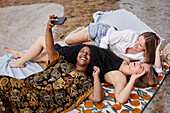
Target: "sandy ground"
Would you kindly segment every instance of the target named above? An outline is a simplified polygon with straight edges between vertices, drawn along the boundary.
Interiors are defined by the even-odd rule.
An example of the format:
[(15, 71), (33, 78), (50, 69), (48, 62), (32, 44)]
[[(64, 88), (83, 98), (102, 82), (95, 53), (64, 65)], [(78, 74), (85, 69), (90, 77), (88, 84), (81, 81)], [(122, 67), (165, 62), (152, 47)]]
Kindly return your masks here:
[(36, 4), (41, 3), (57, 3), (63, 5), (65, 10), (65, 16), (69, 17), (68, 18), (64, 25), (60, 26), (58, 29), (57, 37), (55, 37), (55, 40), (62, 40), (68, 33), (72, 31), (78, 27), (82, 26), (86, 26), (91, 22), (93, 21), (92, 17), (93, 13), (99, 10), (105, 11), (114, 10), (119, 8), (118, 4), (114, 3), (118, 0), (96, 0), (98, 1), (92, 0), (0, 0), (0, 7), (4, 7), (20, 5)]
[[(82, 26), (86, 26), (91, 22), (93, 22), (92, 15), (95, 12), (99, 10), (106, 11), (113, 10), (121, 8), (123, 8), (134, 13), (136, 15), (143, 21), (148, 25), (161, 36), (166, 39), (166, 42), (163, 44), (162, 49), (169, 41), (170, 43), (170, 11), (170, 1), (168, 0), (141, 0), (139, 1), (131, 0), (82, 0), (0, 0), (0, 8), (5, 7), (11, 6), (26, 5), (30, 4), (47, 3), (54, 3), (61, 4), (64, 8), (64, 15), (68, 17), (66, 23), (58, 28), (58, 31), (55, 40), (63, 40), (66, 35), (70, 32), (78, 27)], [(166, 79), (166, 80), (157, 94), (144, 112), (145, 113), (168, 113), (169, 110), (170, 112), (170, 84), (168, 81), (170, 80), (170, 76), (169, 75)]]

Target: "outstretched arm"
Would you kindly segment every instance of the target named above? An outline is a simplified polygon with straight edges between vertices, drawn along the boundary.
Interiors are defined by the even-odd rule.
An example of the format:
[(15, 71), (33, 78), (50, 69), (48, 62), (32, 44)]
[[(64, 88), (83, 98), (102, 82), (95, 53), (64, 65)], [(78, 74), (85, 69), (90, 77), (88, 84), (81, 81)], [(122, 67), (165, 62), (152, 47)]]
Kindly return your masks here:
[(50, 61), (51, 63), (55, 58), (57, 54), (54, 48), (54, 43), (52, 31), (52, 27), (56, 26), (50, 22), (53, 21), (57, 20), (53, 18), (55, 18), (55, 16), (53, 15), (52, 14), (49, 18), (49, 20), (47, 24), (46, 32), (45, 39), (47, 53)]
[(98, 102), (102, 101), (105, 97), (105, 93), (103, 88), (102, 87), (101, 83), (100, 82), (99, 76), (100, 72), (100, 69), (98, 67), (94, 66), (93, 76), (94, 80), (94, 89), (93, 93), (89, 96), (89, 99), (94, 102)]
[(121, 104), (125, 103), (129, 98), (132, 90), (134, 86), (135, 80), (137, 79), (145, 73), (143, 73), (135, 75), (131, 75), (130, 81), (127, 84), (127, 81), (125, 75), (118, 71), (119, 72), (115, 72), (111, 71), (111, 73), (110, 71), (106, 77), (105, 75), (105, 79), (108, 83), (113, 84), (113, 85), (115, 88), (114, 92), (116, 100)]
[(157, 47), (156, 46), (155, 55), (155, 60), (154, 67), (159, 68), (161, 68), (161, 63), (160, 52), (160, 48), (162, 44), (162, 38), (158, 36), (159, 40), (159, 43)]

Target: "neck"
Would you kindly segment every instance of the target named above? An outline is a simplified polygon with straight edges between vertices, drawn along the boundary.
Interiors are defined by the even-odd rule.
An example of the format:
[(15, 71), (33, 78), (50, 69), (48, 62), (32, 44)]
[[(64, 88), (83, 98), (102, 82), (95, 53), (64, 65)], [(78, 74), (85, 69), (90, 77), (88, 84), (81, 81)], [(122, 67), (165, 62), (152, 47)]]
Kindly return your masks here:
[(86, 72), (87, 68), (87, 66), (81, 66), (77, 64), (76, 63), (76, 68), (75, 66), (74, 71), (82, 72)]
[(123, 72), (125, 75), (126, 76), (131, 75), (132, 74), (130, 68), (129, 70), (129, 65), (125, 63), (120, 67), (120, 69), (119, 70)]
[(142, 51), (138, 51), (134, 49), (131, 47), (132, 48), (127, 48), (126, 51), (126, 53), (132, 54), (136, 54), (141, 52)]

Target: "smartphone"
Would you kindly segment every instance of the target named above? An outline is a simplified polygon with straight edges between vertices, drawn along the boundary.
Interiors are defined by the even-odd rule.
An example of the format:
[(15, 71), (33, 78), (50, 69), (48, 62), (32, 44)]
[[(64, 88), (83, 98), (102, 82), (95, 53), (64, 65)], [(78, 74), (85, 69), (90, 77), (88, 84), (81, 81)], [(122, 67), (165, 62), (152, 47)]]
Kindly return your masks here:
[(64, 23), (67, 18), (65, 17), (58, 17), (54, 19), (56, 19), (59, 21), (51, 21), (52, 24), (56, 25), (60, 25), (64, 24)]

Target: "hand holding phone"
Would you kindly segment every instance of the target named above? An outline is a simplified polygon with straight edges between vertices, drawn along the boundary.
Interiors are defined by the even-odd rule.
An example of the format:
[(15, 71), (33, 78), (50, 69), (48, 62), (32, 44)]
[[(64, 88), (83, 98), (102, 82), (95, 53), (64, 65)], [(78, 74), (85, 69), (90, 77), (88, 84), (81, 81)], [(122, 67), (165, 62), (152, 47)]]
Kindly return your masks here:
[(51, 21), (52, 24), (56, 25), (60, 25), (64, 24), (64, 23), (67, 18), (68, 17), (57, 17), (54, 19), (57, 19), (57, 21)]

